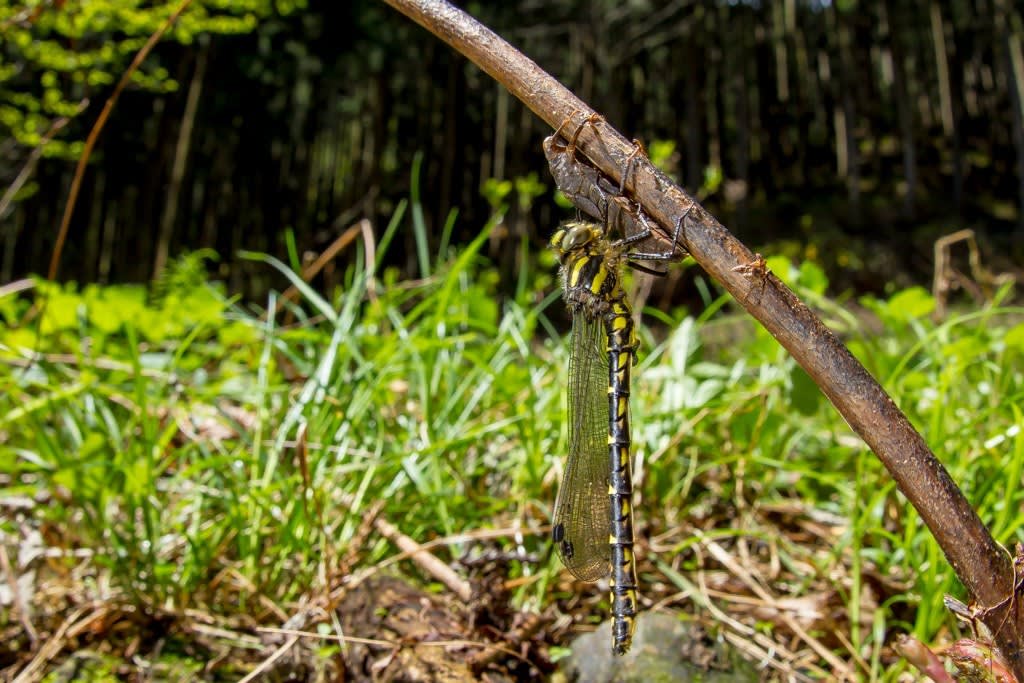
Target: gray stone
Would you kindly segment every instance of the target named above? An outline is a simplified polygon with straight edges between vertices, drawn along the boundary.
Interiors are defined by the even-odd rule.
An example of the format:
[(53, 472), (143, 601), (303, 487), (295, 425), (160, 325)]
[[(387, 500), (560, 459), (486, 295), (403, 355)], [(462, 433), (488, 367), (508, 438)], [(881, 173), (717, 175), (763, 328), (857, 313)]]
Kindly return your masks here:
[(572, 654), (562, 662), (562, 674), (569, 680), (589, 683), (632, 682), (656, 683), (660, 681), (714, 683), (723, 683), (727, 681), (756, 682), (760, 678), (755, 667), (744, 659), (726, 643), (714, 640), (699, 626), (667, 612), (644, 612), (637, 617), (637, 627), (631, 651), (622, 657), (615, 657), (611, 651), (611, 622), (607, 621), (601, 624), (596, 631), (577, 637), (571, 646)]

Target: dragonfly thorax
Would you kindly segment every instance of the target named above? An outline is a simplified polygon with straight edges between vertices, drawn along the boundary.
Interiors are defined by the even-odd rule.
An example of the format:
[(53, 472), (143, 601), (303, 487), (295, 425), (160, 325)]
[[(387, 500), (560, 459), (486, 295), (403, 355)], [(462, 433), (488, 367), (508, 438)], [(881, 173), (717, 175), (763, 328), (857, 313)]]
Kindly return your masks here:
[(620, 286), (619, 265), (622, 254), (606, 238), (604, 232), (598, 224), (584, 222), (568, 222), (557, 229), (551, 240), (551, 246), (556, 252), (561, 263), (560, 274), (564, 298), (574, 316), (580, 313), (593, 318), (603, 318), (612, 311), (612, 303), (623, 301), (624, 294)]

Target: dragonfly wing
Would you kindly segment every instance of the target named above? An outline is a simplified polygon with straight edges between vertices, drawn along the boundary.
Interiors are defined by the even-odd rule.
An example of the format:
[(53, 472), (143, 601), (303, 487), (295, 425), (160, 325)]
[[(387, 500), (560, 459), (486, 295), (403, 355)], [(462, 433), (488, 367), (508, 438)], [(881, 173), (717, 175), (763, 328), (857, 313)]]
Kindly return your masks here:
[(568, 387), (569, 451), (566, 468), (556, 501), (554, 515), (553, 539), (563, 563), (577, 579), (594, 581), (608, 575), (610, 570), (610, 552), (609, 539), (611, 520), (609, 495), (608, 394), (608, 366), (606, 333), (601, 319), (578, 312), (573, 318)]

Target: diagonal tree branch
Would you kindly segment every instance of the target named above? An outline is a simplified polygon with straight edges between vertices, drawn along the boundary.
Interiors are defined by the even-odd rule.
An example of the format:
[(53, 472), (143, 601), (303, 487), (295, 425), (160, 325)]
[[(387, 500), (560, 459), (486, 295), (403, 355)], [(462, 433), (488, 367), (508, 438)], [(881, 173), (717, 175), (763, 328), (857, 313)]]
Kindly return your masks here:
[(137, 53), (104, 105), (86, 140), (73, 177), (47, 274), (47, 279), (54, 282), (57, 278), (61, 255), (70, 227), (70, 223), (84, 176), (85, 170), (95, 144), (122, 92), (129, 82), (133, 74), (160, 40), (190, 4), (193, 0), (182, 0), (161, 27), (151, 35), (143, 46)]
[[(661, 239), (669, 249), (674, 224), (683, 219), (682, 243), (698, 263), (736, 298), (798, 361), (851, 426), (874, 451), (933, 534), (959, 578), (967, 588), (1013, 671), (1024, 681), (1024, 610), (1015, 598), (1017, 582), (1010, 556), (999, 546), (925, 442), (883, 389), (828, 328), (732, 234), (641, 154), (629, 174), (628, 192), (659, 225)], [(580, 124), (594, 111), (529, 59), (470, 16), (442, 0), (384, 0), (417, 22), (482, 68), (556, 130), (571, 116)], [(577, 146), (592, 164), (618, 183), (635, 146), (601, 120), (580, 129)]]

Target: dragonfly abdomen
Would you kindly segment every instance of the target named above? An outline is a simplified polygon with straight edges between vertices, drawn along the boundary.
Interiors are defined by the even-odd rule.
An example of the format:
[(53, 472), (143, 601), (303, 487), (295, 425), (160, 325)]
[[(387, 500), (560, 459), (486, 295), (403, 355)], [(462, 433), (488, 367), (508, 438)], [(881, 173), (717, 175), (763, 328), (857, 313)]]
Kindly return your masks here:
[(629, 412), (629, 395), (631, 364), (636, 347), (631, 312), (624, 297), (611, 301), (611, 311), (605, 316), (605, 325), (608, 338), (609, 380), (608, 396), (609, 410), (609, 446), (610, 468), (609, 492), (611, 519), (610, 549), (611, 563), (613, 648), (616, 654), (624, 654), (630, 647), (638, 606), (638, 594), (634, 555), (634, 537), (632, 507), (632, 485)]

